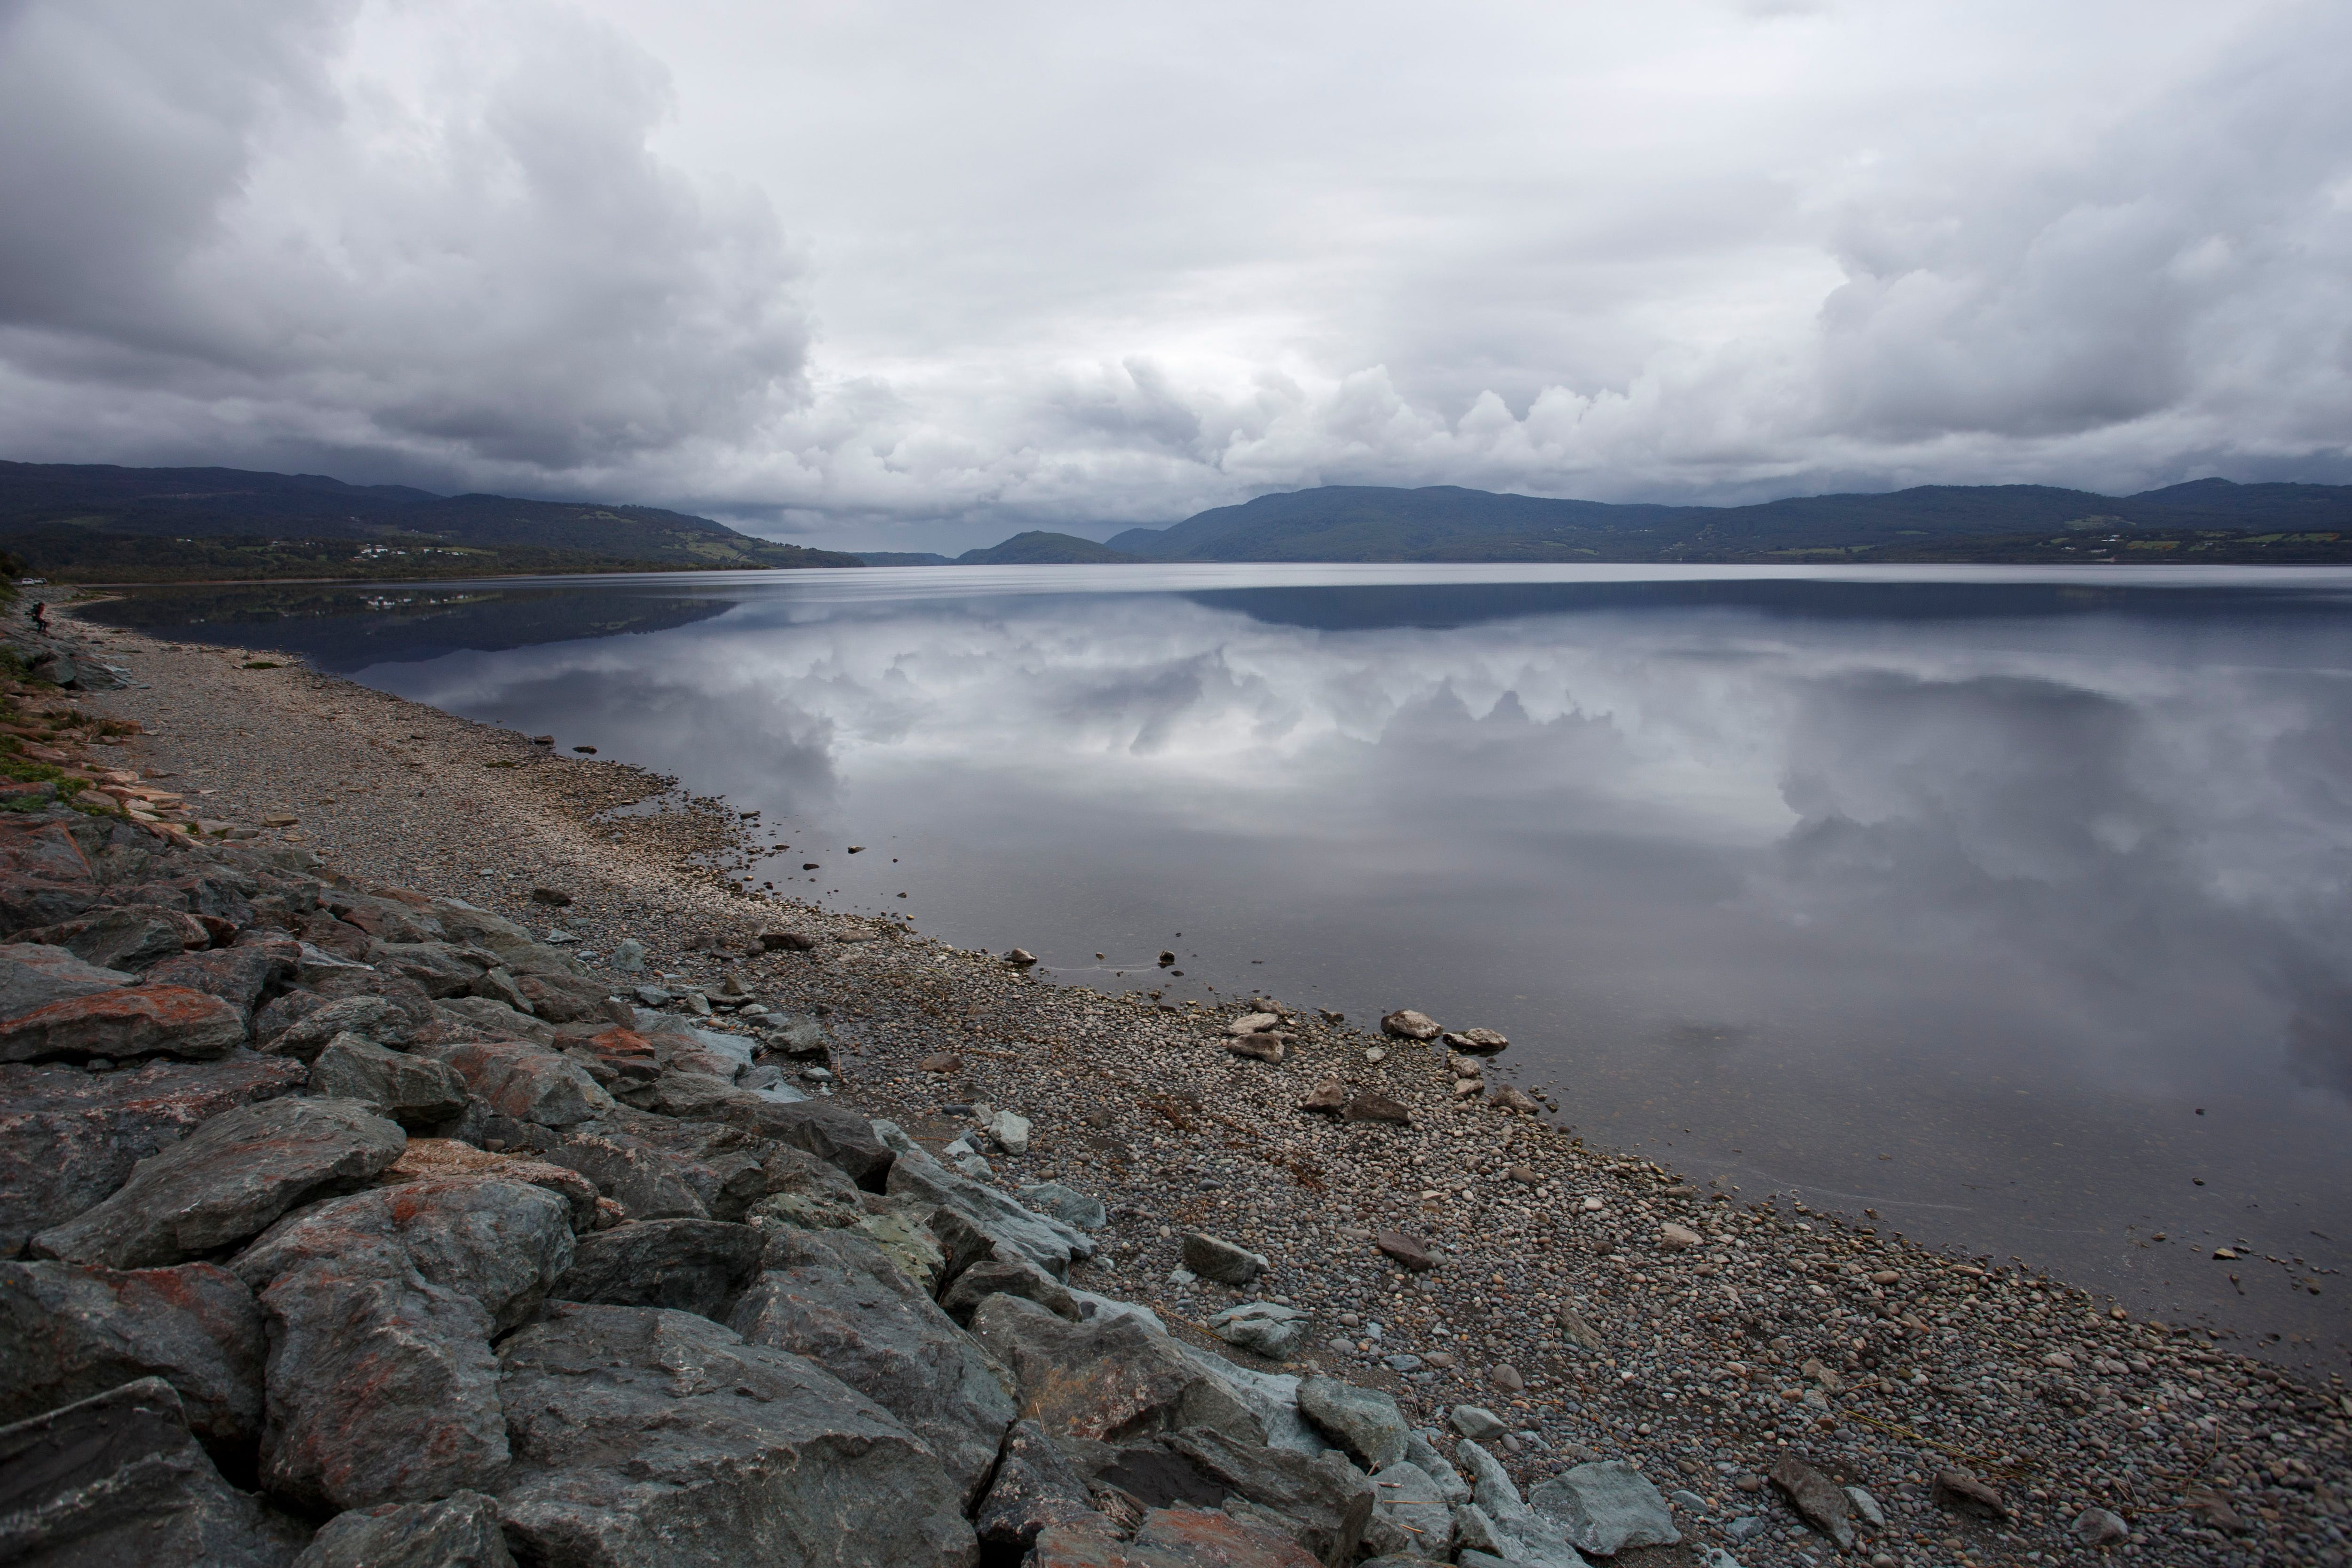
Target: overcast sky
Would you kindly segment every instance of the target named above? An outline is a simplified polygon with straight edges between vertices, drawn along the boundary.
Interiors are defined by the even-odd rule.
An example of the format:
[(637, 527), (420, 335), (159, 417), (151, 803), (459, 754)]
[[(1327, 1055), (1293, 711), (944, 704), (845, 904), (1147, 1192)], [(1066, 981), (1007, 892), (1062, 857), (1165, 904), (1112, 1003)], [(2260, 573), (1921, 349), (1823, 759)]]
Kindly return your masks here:
[(1094, 533), (1316, 483), (1449, 484), (1592, 499), (1722, 501), (1924, 482), (2046, 481), (2121, 491), (2204, 476), (2352, 479), (2352, 6), (2162, 0), (1383, 4), (999, 4), (0, 0), (0, 455), (22, 459), (238, 464), (425, 485), (674, 504), (782, 536), (875, 548), (961, 547), (1035, 525)]

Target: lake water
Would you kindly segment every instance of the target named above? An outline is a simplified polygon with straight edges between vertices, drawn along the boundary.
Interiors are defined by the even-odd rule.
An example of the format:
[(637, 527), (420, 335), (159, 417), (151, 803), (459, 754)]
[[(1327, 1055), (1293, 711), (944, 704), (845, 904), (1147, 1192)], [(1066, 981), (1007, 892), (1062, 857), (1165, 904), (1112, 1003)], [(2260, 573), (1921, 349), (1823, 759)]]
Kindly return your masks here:
[(1400, 1005), (1507, 1033), (1507, 1076), (1558, 1093), (1564, 1122), (1730, 1188), (1874, 1216), (1882, 1227), (2048, 1268), (2165, 1318), (2210, 1320), (2329, 1365), (2352, 1342), (2352, 573), (2309, 571), (1203, 566), (904, 570), (137, 595), (109, 616), (175, 637), (292, 650), (377, 688), (660, 769), (761, 813), (781, 851), (748, 880), (912, 920), (959, 945), (1030, 948), (1056, 979), (1208, 998), (1261, 991), (1367, 1021)]

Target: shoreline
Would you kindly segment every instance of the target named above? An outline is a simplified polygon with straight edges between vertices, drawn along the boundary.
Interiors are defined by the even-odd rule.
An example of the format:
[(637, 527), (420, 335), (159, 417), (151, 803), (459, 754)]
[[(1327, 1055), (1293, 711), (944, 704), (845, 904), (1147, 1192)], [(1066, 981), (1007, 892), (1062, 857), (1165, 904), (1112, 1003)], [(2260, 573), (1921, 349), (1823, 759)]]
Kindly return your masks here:
[[(947, 1105), (1009, 1108), (1034, 1124), (1026, 1153), (988, 1156), (1007, 1185), (1061, 1179), (1111, 1207), (1103, 1258), (1073, 1269), (1072, 1283), (1150, 1306), (1187, 1340), (1257, 1371), (1320, 1369), (1393, 1394), (1423, 1425), (1465, 1403), (1526, 1420), (1499, 1445), (1522, 1484), (1577, 1457), (1627, 1458), (1684, 1494), (1686, 1540), (1726, 1546), (1748, 1564), (1815, 1561), (1828, 1544), (1748, 1483), (1790, 1449), (1885, 1505), (1891, 1525), (1872, 1545), (1898, 1563), (2063, 1557), (2083, 1551), (2067, 1528), (2085, 1507), (2115, 1509), (2136, 1534), (2115, 1549), (2150, 1561), (2269, 1561), (2343, 1549), (2342, 1498), (2316, 1488), (2346, 1468), (2345, 1384), (2224, 1352), (2202, 1331), (2138, 1321), (2040, 1274), (1983, 1267), (1793, 1206), (1745, 1204), (1688, 1185), (1664, 1165), (1595, 1147), (1456, 1086), (1444, 1051), (1275, 1005), (1290, 1043), (1280, 1064), (1231, 1052), (1235, 1007), (1180, 1006), (1041, 982), (992, 955), (953, 949), (896, 922), (740, 897), (699, 860), (737, 847), (744, 827), (721, 802), (685, 796), (658, 774), (551, 752), (527, 739), (291, 665), (247, 671), (248, 654), (85, 626), (100, 647), (128, 658), (147, 687), (90, 695), (83, 705), (145, 727), (121, 747), (125, 764), (171, 784), (204, 818), (238, 821), (349, 871), (468, 900), (536, 927), (558, 924), (602, 960), (625, 935), (646, 944), (647, 980), (715, 996), (729, 972), (828, 1023), (838, 1095), (937, 1151), (976, 1132)], [(1184, 1231), (1197, 1227), (1270, 1257), (1268, 1299), (1307, 1313), (1307, 1346), (1280, 1364), (1221, 1343), (1201, 1323), (1258, 1293), (1171, 1280)], [(2015, 1522), (1961, 1521), (1929, 1498), (1929, 1477), (1957, 1458), (2003, 1490)], [(1395, 1102), (1408, 1121), (1335, 1121), (1298, 1103), (1327, 1077)], [(1382, 1230), (1402, 1230), (1436, 1248), (1428, 1270), (1400, 1270), (1371, 1245)], [(2195, 1521), (2197, 1484), (2234, 1503), (2242, 1533)], [(818, 941), (811, 952), (761, 952), (760, 930), (789, 925)], [(535, 886), (562, 888), (569, 908), (532, 903)]]

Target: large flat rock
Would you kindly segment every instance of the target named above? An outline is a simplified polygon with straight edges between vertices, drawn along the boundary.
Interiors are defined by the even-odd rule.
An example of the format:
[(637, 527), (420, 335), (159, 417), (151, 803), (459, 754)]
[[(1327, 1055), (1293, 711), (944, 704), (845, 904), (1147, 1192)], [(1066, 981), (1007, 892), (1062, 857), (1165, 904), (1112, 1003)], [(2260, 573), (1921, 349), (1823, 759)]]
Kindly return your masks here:
[(288, 1098), (226, 1110), (196, 1127), (187, 1137), (140, 1163), (120, 1191), (86, 1213), (33, 1238), (39, 1255), (125, 1268), (169, 1265), (205, 1255), (254, 1236), (298, 1205), (363, 1184), (400, 1156), (405, 1133), (366, 1106), (352, 1101)]
[(121, 1188), (139, 1162), (176, 1142), (196, 1125), (237, 1106), (276, 1098), (301, 1086), (307, 1073), (300, 1064), (241, 1051), (221, 1060), (198, 1064), (156, 1061), (140, 1068), (94, 1074), (73, 1067), (0, 1065), (0, 1257), (16, 1254), (32, 1234), (63, 1223), (94, 1207)]
[(65, 947), (32, 942), (0, 943), (0, 1019), (12, 1019), (52, 1003), (133, 984), (138, 977), (127, 973), (92, 964)]
[(751, 1563), (791, 1568), (972, 1568), (978, 1542), (961, 1510), (961, 1492), (929, 1449), (880, 1406), (799, 1356), (744, 1342), (739, 1335), (698, 1316), (662, 1310), (557, 1303), (499, 1348), (502, 1394), (514, 1463), (498, 1492), (506, 1531), (530, 1559), (570, 1568), (733, 1568)]
[(141, 985), (67, 997), (0, 1023), (0, 1062), (102, 1058), (116, 1060), (161, 1055), (200, 1060), (220, 1058), (247, 1042), (247, 1016), (233, 1004), (207, 993), (179, 986)]

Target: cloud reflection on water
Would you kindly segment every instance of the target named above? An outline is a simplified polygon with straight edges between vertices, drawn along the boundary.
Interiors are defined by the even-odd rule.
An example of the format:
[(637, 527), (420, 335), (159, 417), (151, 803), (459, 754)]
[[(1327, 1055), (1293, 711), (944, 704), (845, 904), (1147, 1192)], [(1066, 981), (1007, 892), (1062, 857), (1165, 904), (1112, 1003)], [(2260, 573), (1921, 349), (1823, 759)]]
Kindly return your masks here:
[[(1411, 1000), (1504, 1026), (1528, 1077), (1574, 1084), (1584, 1121), (1717, 1152), (1822, 1185), (1929, 1205), (2023, 1182), (2032, 1224), (2082, 1225), (2197, 1162), (2238, 1162), (2248, 1192), (2303, 1191), (2341, 1224), (2352, 1060), (2352, 700), (2341, 620), (2164, 610), (1921, 618), (1775, 616), (1738, 605), (1509, 612), (1433, 626), (1379, 616), (1321, 627), (1220, 595), (1134, 594), (824, 604), (761, 599), (669, 632), (377, 667), (365, 679), (444, 707), (586, 740), (821, 836), (893, 831), (905, 861), (828, 871), (826, 884), (874, 903), (908, 886), (925, 928), (1083, 967), (1107, 940), (1148, 951), (1170, 930), (1194, 933), (1215, 984), (1346, 995), (1356, 1013)], [(2245, 1113), (2172, 1130), (2186, 1099)]]

